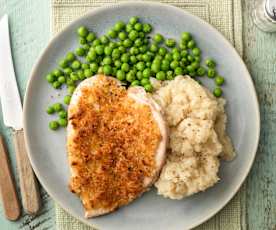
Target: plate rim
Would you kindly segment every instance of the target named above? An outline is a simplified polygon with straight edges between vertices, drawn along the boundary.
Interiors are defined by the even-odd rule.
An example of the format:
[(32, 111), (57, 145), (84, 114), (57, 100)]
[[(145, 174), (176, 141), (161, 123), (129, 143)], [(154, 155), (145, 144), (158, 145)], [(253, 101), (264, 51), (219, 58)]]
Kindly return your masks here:
[(53, 200), (64, 210), (70, 215), (85, 224), (92, 227), (99, 229), (98, 224), (90, 223), (88, 219), (81, 218), (74, 213), (66, 204), (59, 201), (56, 197), (56, 193), (46, 186), (39, 171), (35, 164), (32, 156), (33, 156), (30, 146), (30, 140), (26, 123), (27, 123), (27, 113), (29, 105), (30, 90), (35, 73), (39, 70), (39, 63), (43, 60), (45, 53), (59, 38), (64, 32), (70, 29), (73, 24), (80, 22), (85, 18), (93, 16), (93, 15), (119, 5), (122, 7), (126, 6), (141, 5), (148, 5), (149, 7), (153, 6), (166, 7), (173, 11), (181, 12), (196, 20), (205, 26), (228, 46), (236, 55), (238, 59), (246, 73), (244, 77), (246, 77), (249, 84), (250, 88), (254, 95), (252, 99), (256, 109), (256, 132), (257, 137), (255, 141), (250, 161), (242, 176), (239, 182), (233, 190), (232, 188), (231, 194), (222, 202), (207, 215), (199, 221), (191, 226), (189, 228), (194, 228), (202, 224), (214, 216), (226, 206), (233, 198), (239, 190), (245, 181), (253, 165), (256, 156), (260, 138), (260, 130), (261, 126), (260, 115), (260, 108), (256, 91), (253, 81), (247, 67), (237, 51), (233, 46), (217, 29), (207, 22), (195, 15), (185, 10), (173, 5), (165, 3), (150, 1), (129, 1), (117, 3), (108, 4), (89, 10), (88, 12), (72, 21), (50, 39), (47, 45), (42, 51), (33, 65), (27, 84), (23, 104), (23, 129), (25, 133), (25, 139), (28, 156), (34, 172), (36, 174), (37, 178), (43, 187)]

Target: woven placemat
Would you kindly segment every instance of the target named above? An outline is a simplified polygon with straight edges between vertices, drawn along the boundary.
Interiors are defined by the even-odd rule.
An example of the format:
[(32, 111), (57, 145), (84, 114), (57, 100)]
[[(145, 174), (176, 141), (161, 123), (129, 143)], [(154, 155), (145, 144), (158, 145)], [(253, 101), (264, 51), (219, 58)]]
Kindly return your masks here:
[[(170, 4), (186, 10), (208, 22), (218, 29), (234, 46), (242, 57), (242, 17), (241, 0), (161, 0), (161, 2)], [(84, 14), (91, 9), (104, 5), (123, 1), (125, 0), (52, 0), (52, 7), (51, 30), (53, 35), (61, 30), (69, 23), (76, 18)], [(199, 230), (238, 230), (243, 229), (243, 209), (244, 188), (243, 186), (240, 190), (227, 206), (215, 216), (205, 223), (195, 229)], [(71, 229), (78, 230), (91, 230), (94, 228), (87, 226), (71, 216), (58, 206), (56, 206), (56, 225), (58, 230), (67, 230)]]

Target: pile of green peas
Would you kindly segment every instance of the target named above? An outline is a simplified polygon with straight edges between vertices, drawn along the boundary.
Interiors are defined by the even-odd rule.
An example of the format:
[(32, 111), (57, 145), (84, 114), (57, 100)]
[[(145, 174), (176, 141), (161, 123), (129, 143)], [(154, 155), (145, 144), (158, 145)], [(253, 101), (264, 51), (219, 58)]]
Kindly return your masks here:
[[(58, 62), (58, 68), (49, 73), (45, 79), (51, 84), (54, 89), (61, 89), (65, 84), (68, 93), (65, 97), (63, 102), (67, 106), (70, 102), (71, 96), (79, 82), (96, 74), (103, 74), (112, 76), (123, 82), (127, 86), (142, 86), (148, 92), (152, 92), (153, 88), (150, 82), (150, 77), (154, 77), (158, 80), (171, 80), (178, 75), (189, 75), (200, 82), (199, 78), (205, 76), (214, 79), (216, 86), (212, 93), (217, 97), (221, 97), (222, 93), (221, 87), (224, 83), (224, 78), (217, 73), (216, 67), (216, 63), (213, 59), (209, 58), (202, 62), (201, 51), (193, 37), (189, 32), (183, 32), (179, 42), (171, 38), (166, 38), (162, 35), (158, 33), (151, 35), (152, 27), (149, 23), (142, 23), (136, 16), (130, 18), (128, 22), (118, 21), (106, 34), (99, 37), (93, 32), (88, 30), (85, 26), (80, 26), (77, 31), (80, 46), (73, 52), (68, 52), (64, 58)], [(49, 128), (53, 130), (67, 126), (67, 116), (63, 117), (65, 111), (64, 107), (61, 103), (57, 103), (47, 108), (47, 114), (59, 113), (59, 119), (49, 122)]]

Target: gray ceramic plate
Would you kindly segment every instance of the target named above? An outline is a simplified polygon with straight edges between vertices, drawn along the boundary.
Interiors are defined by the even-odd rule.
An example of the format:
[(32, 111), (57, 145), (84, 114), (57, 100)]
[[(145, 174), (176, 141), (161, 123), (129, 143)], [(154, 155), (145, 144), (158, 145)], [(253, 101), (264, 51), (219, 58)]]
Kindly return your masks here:
[[(235, 50), (223, 36), (207, 23), (183, 10), (167, 5), (156, 3), (136, 2), (138, 3), (124, 3), (96, 9), (75, 21), (53, 39), (40, 57), (33, 70), (28, 86), (24, 103), (24, 125), (29, 155), (34, 170), (41, 183), (55, 201), (69, 213), (84, 222), (95, 227), (108, 230), (115, 229), (125, 230), (134, 229), (144, 229), (175, 230), (192, 228), (204, 222), (220, 210), (236, 193), (247, 175), (253, 162), (258, 143), (260, 127), (259, 109), (255, 91), (251, 78), (243, 62)], [(155, 189), (153, 189), (131, 204), (111, 214), (89, 220), (85, 219), (82, 206), (78, 198), (68, 190), (69, 169), (67, 163), (65, 144), (65, 130), (60, 130), (56, 132), (49, 131), (48, 123), (52, 118), (45, 113), (45, 108), (50, 104), (57, 101), (61, 101), (66, 90), (57, 92), (48, 85), (44, 78), (49, 71), (56, 67), (56, 61), (63, 57), (67, 51), (74, 49), (77, 45), (75, 32), (78, 26), (85, 25), (99, 34), (103, 34), (109, 28), (119, 19), (126, 21), (133, 15), (139, 15), (145, 21), (151, 23), (157, 31), (168, 37), (179, 38), (182, 31), (190, 31), (204, 52), (203, 56), (210, 56), (215, 58), (219, 63), (218, 69), (221, 74), (226, 77), (226, 84), (224, 88), (224, 95), (228, 102), (227, 111), (229, 117), (228, 130), (237, 152), (237, 158), (230, 163), (223, 163), (220, 172), (221, 181), (215, 186), (207, 191), (179, 201), (169, 200), (157, 195)], [(210, 81), (206, 78), (205, 84), (209, 85)]]

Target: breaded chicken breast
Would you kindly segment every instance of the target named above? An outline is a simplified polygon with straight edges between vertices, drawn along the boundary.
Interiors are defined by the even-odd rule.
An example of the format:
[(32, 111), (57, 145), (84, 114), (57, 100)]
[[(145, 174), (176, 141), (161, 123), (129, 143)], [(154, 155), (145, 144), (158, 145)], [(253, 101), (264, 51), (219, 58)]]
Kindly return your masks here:
[(101, 75), (97, 75), (83, 81), (77, 88), (72, 97), (68, 112), (69, 123), (68, 123), (67, 146), (69, 162), (71, 170), (70, 189), (79, 196), (85, 209), (85, 215), (87, 218), (105, 214), (113, 211), (121, 206), (126, 205), (138, 197), (150, 187), (156, 180), (164, 163), (166, 150), (167, 138), (167, 132), (166, 125), (162, 117), (159, 106), (147, 95), (142, 87), (133, 87), (127, 90), (114, 78)]

